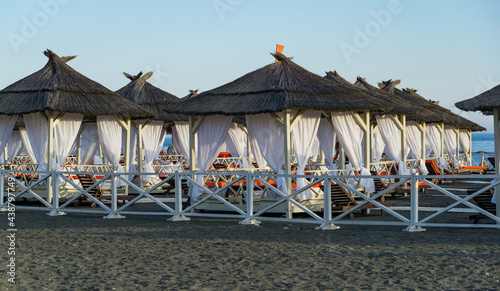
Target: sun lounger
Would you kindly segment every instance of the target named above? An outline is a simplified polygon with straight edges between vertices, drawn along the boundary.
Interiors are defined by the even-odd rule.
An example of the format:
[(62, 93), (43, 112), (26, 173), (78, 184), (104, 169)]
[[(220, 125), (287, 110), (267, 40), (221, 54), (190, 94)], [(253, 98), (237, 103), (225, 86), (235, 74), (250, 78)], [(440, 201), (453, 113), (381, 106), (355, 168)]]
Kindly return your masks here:
[[(340, 211), (344, 212), (358, 205), (354, 198), (351, 196), (347, 190), (338, 184), (332, 182), (331, 187), (331, 191), (332, 211)], [(372, 203), (367, 203), (357, 209), (362, 211), (362, 214), (366, 214), (366, 209), (380, 208)], [(390, 207), (394, 205), (394, 203), (385, 203), (382, 205)], [(384, 215), (384, 211), (381, 209), (381, 215)], [(350, 217), (352, 218), (355, 216), (351, 213)], [(323, 188), (323, 186), (320, 187)]]
[[(491, 202), (493, 195), (493, 190), (491, 189), (488, 191), (486, 191), (474, 197), (473, 200), (480, 208), (494, 215), (496, 215), (496, 204), (495, 204)], [(480, 213), (479, 214), (469, 216), (470, 221), (472, 219), (474, 224), (478, 223), (480, 219), (488, 218), (486, 216)], [(470, 195), (478, 190), (469, 190), (466, 192)]]
[[(105, 200), (111, 200), (111, 189), (106, 189), (101, 187), (102, 183), (95, 186), (87, 192), (95, 198), (100, 201)], [(104, 177), (104, 176), (89, 175), (77, 174), (78, 179), (83, 189), (86, 190), (91, 187), (98, 181)], [(93, 201), (93, 200), (83, 195), (81, 195), (75, 203), (75, 206), (79, 206), (82, 201)], [(126, 199), (129, 201), (136, 197), (135, 196), (125, 195), (117, 195), (117, 200), (123, 200), (124, 204)], [(98, 204), (95, 202), (93, 202), (91, 207), (95, 208)]]
[(453, 177), (453, 175), (448, 175), (442, 174), (438, 168), (433, 160), (426, 160), (425, 163), (427, 169), (430, 175), (443, 176), (441, 177), (430, 179), (435, 183), (439, 183), (443, 181), (444, 180), (452, 180), (456, 185), (456, 177)]

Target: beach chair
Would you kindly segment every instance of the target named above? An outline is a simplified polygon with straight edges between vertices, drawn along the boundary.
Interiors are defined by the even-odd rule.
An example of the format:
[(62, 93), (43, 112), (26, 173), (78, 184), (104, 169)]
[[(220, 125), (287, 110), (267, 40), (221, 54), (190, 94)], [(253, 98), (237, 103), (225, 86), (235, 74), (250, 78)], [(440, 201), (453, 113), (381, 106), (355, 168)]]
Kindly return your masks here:
[[(111, 200), (111, 189), (105, 189), (99, 185), (97, 185), (87, 192), (99, 201), (107, 200)], [(83, 189), (86, 190), (91, 187), (98, 181), (105, 176), (99, 176), (87, 174), (86, 175), (82, 174), (76, 174), (77, 177)], [(122, 200), (122, 202), (129, 201), (136, 197), (135, 196), (127, 195), (117, 195), (117, 200)], [(85, 201), (93, 201), (93, 200), (83, 195), (81, 195), (75, 202), (76, 207), (80, 205), (86, 197)], [(94, 201), (91, 206), (94, 208), (98, 205)]]
[[(373, 178), (375, 188), (375, 192), (378, 193), (388, 188), (393, 183), (387, 183), (386, 180), (388, 179), (383, 179), (380, 177), (377, 177)], [(387, 194), (391, 194), (394, 199), (396, 193), (397, 195), (398, 193), (398, 188), (392, 190), (387, 192), (381, 196), (381, 201), (385, 201), (385, 197)], [(370, 173), (374, 176), (380, 176), (382, 175), (377, 169), (373, 171)]]
[[(338, 184), (332, 182), (331, 187), (331, 191), (332, 211), (340, 211), (344, 212), (358, 205), (354, 198), (351, 196), (347, 190)], [(368, 203), (356, 209), (363, 211), (362, 212), (363, 215), (367, 213), (367, 209), (379, 208), (378, 206)], [(394, 205), (394, 203), (385, 203), (382, 205), (389, 207)], [(350, 215), (350, 219), (354, 218), (354, 214), (352, 212)], [(383, 210), (381, 210), (381, 215), (385, 214)], [(322, 190), (324, 190), (323, 186), (321, 186)]]
[[(495, 204), (491, 202), (493, 195), (493, 189), (488, 190), (490, 191), (486, 191), (472, 198), (475, 203), (482, 209), (494, 215), (496, 215), (496, 204)], [(474, 224), (477, 224), (481, 218), (482, 219), (487, 218), (486, 216), (480, 213), (473, 215), (469, 216), (470, 221), (472, 219)], [(467, 192), (469, 195), (472, 194), (478, 190), (468, 190)]]
[(490, 169), (493, 170), (495, 170), (495, 157), (489, 157), (487, 158), (490, 163), (492, 166)]
[(452, 180), (456, 185), (456, 177), (448, 177), (452, 175), (446, 175), (440, 172), (440, 171), (433, 160), (427, 160), (426, 159), (425, 164), (430, 176), (431, 175), (442, 176), (442, 177), (430, 179), (434, 183), (440, 183), (445, 180)]

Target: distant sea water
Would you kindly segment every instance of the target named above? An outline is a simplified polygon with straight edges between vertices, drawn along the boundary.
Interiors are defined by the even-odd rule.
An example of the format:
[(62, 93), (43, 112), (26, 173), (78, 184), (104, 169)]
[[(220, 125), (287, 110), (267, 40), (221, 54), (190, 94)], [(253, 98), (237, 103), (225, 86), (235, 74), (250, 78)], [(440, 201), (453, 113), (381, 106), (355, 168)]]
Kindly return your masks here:
[[(481, 152), (483, 152), (490, 156), (493, 156), (495, 151), (494, 148), (494, 133), (472, 133), (472, 143), (473, 159), (479, 164), (481, 160)], [(168, 147), (168, 146), (172, 144), (172, 135), (167, 135), (164, 143), (164, 147), (165, 151)]]

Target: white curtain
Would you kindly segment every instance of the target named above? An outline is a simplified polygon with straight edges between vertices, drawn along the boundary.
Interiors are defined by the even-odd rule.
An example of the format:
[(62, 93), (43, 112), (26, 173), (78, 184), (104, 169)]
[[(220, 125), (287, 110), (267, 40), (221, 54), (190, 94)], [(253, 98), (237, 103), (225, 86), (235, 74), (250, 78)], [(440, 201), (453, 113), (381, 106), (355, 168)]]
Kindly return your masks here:
[(67, 157), (69, 156), (71, 150), (82, 123), (83, 118), (83, 114), (67, 113), (54, 125), (54, 169), (60, 170), (60, 166), (64, 165)]
[[(354, 119), (354, 118), (350, 112), (337, 113), (332, 111), (331, 116), (333, 125), (339, 139), (341, 145), (353, 166), (356, 171), (360, 171), (360, 175), (365, 176), (371, 175), (370, 171), (367, 168), (363, 167), (362, 160), (363, 132)], [(364, 188), (367, 193), (374, 193), (374, 183), (373, 179), (360, 179), (360, 183), (359, 186)]]
[[(82, 123), (83, 118), (83, 114), (67, 113), (66, 112), (54, 126), (54, 169), (57, 171), (61, 170), (61, 166), (65, 164), (66, 159), (69, 155)], [(58, 180), (60, 186), (66, 182), (60, 177)]]
[[(321, 148), (318, 137), (316, 136), (314, 136), (312, 142), (310, 156), (309, 161), (313, 163), (317, 163), (321, 153)], [(322, 163), (325, 161), (319, 161)]]
[[(206, 172), (217, 156), (220, 148), (227, 136), (229, 128), (231, 124), (232, 116), (207, 116), (201, 124), (197, 132), (198, 140), (198, 150), (196, 153), (196, 165), (198, 169), (198, 172)], [(203, 192), (203, 189), (199, 187), (194, 187), (194, 191), (192, 191), (192, 198), (196, 201)], [(197, 175), (196, 180), (199, 184), (203, 184), (203, 175)]]
[(335, 155), (335, 149), (336, 137), (337, 135), (331, 123), (325, 118), (321, 118), (317, 133), (317, 137), (319, 141), (322, 150), (323, 150), (326, 159), (329, 164), (329, 170), (336, 170), (337, 167), (333, 160)]
[(379, 129), (379, 125), (374, 128), (373, 135), (373, 143), (374, 161), (375, 163), (379, 163), (384, 152), (385, 146), (382, 135), (381, 134)]
[(237, 124), (235, 123), (231, 123), (231, 127), (229, 129), (229, 136), (239, 157), (243, 158), (242, 159), (241, 167), (245, 169), (246, 169), (250, 168), (249, 161), (248, 163), (249, 157), (247, 155), (247, 135), (245, 131)]
[(223, 144), (221, 146), (219, 152), (229, 152), (232, 158), (233, 157), (239, 157), (239, 153), (238, 153), (234, 144), (229, 135), (227, 135), (225, 140)]
[(254, 158), (258, 168), (265, 168), (269, 167), (259, 147), (258, 142), (256, 136), (257, 132), (252, 132), (248, 130), (248, 122), (247, 124), (248, 135), (251, 152)]
[[(144, 155), (144, 173), (153, 173), (155, 172), (152, 164), (157, 155), (156, 151), (158, 147), (158, 143), (162, 134), (163, 125), (163, 121), (155, 121), (150, 122), (142, 131), (142, 135)], [(142, 177), (143, 181), (151, 183), (157, 183), (160, 179), (155, 175), (144, 175)]]
[[(129, 172), (135, 173), (136, 171), (137, 159), (136, 161), (137, 153), (137, 130), (135, 126), (131, 126), (130, 141), (130, 145), (129, 150), (130, 148), (129, 157)], [(127, 133), (123, 127), (122, 130), (122, 152), (125, 158), (126, 135)], [(131, 181), (132, 180), (134, 175), (129, 175), (129, 181)]]
[(84, 128), (81, 134), (80, 143), (80, 151), (81, 163), (84, 165), (88, 165), (96, 154), (98, 150), (99, 146), (99, 137), (96, 123), (88, 123), (84, 125)]
[[(297, 122), (292, 131), (291, 134), (298, 166), (297, 175), (305, 175), (305, 168), (309, 159), (312, 154), (313, 143), (318, 131), (321, 113), (318, 111), (306, 111)], [(300, 201), (306, 200), (312, 198), (315, 194), (309, 189), (298, 194), (297, 197)], [(296, 182), (297, 189), (303, 188), (309, 184), (306, 179), (297, 177)]]
[[(103, 154), (106, 158), (113, 166), (117, 168), (117, 173), (125, 173), (124, 168), (119, 164), (122, 145), (122, 127), (119, 123), (114, 116), (97, 116), (97, 127), (99, 138), (100, 146)], [(127, 184), (120, 179), (117, 179), (117, 187), (122, 186)]]
[[(259, 114), (255, 115), (246, 115), (247, 129), (251, 140), (251, 144), (255, 142), (260, 150), (267, 163), (275, 173), (281, 174), (285, 173), (282, 168), (284, 161), (284, 133), (278, 126), (273, 118), (268, 114)], [(277, 179), (277, 188), (284, 193), (287, 193), (285, 178), (281, 177)], [(257, 160), (257, 156), (254, 151), (254, 155)], [(258, 159), (259, 167), (262, 167)]]
[(470, 155), (469, 157), (470, 147), (470, 142), (468, 133), (463, 131), (460, 131), (459, 133), (460, 145), (462, 149), (462, 152), (466, 155), (468, 164), (472, 161)]
[(402, 154), (401, 133), (397, 126), (390, 116), (383, 116), (377, 115), (376, 118), (379, 130), (385, 144), (385, 147), (392, 157), (395, 162), (399, 164), (398, 174), (403, 175), (409, 175), (410, 173), (408, 169), (401, 159)]
[(458, 160), (456, 156), (457, 144), (457, 138), (456, 133), (452, 127), (447, 125), (445, 125), (444, 130), (444, 140), (445, 148), (447, 153), (453, 160), (453, 165), (455, 169), (459, 169), (459, 164)]
[(440, 170), (444, 169), (448, 166), (448, 162), (441, 156), (441, 134), (438, 128), (438, 124), (431, 124), (427, 126), (426, 131), (426, 138), (429, 142), (429, 144), (436, 157), (438, 158), (439, 162), (438, 167)]
[(419, 169), (422, 175), (428, 175), (428, 171), (424, 159), (426, 157), (422, 157), (422, 152), (421, 133), (414, 121), (408, 121), (406, 127), (406, 142), (408, 146), (419, 163)]
[(159, 156), (159, 154), (163, 147), (167, 133), (167, 130), (164, 128), (163, 128), (160, 135), (157, 145), (154, 152), (155, 152), (154, 156), (155, 158)]
[(21, 136), (22, 142), (25, 150), (29, 157), (30, 157), (31, 163), (36, 164), (37, 164), (37, 159), (35, 155), (31, 146), (31, 142), (30, 142), (26, 128), (22, 127), (23, 128), (19, 128), (19, 132)]
[(5, 115), (0, 115), (0, 149), (2, 149), (2, 154), (8, 142), (14, 127), (15, 123), (17, 119), (17, 115), (11, 115), (13, 116)]
[[(26, 128), (26, 130), (32, 150), (37, 162), (39, 171), (46, 171), (47, 169), (48, 155), (47, 151), (48, 143), (48, 126), (46, 121), (39, 112), (35, 112), (37, 113), (25, 114), (24, 113), (23, 118)], [(43, 179), (47, 174), (39, 174), (40, 179)]]
[(19, 152), (21, 148), (22, 144), (22, 139), (19, 130), (13, 130), (8, 142), (6, 149), (8, 158), (5, 162), (12, 161)]
[[(175, 121), (175, 125), (172, 127), (172, 131), (174, 146), (176, 148), (177, 152), (183, 155), (185, 159), (189, 159), (189, 122), (183, 121)], [(195, 148), (197, 145), (197, 134), (195, 134)], [(196, 152), (196, 147), (194, 151)]]

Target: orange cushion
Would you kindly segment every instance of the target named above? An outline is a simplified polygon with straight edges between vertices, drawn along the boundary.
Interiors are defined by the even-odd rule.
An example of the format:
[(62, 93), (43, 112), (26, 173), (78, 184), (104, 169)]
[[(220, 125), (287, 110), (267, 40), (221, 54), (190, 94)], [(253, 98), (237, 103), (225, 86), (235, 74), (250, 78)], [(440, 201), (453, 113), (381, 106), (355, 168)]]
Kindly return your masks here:
[(478, 170), (486, 170), (486, 167), (480, 166), (459, 166), (459, 169), (463, 169)]

